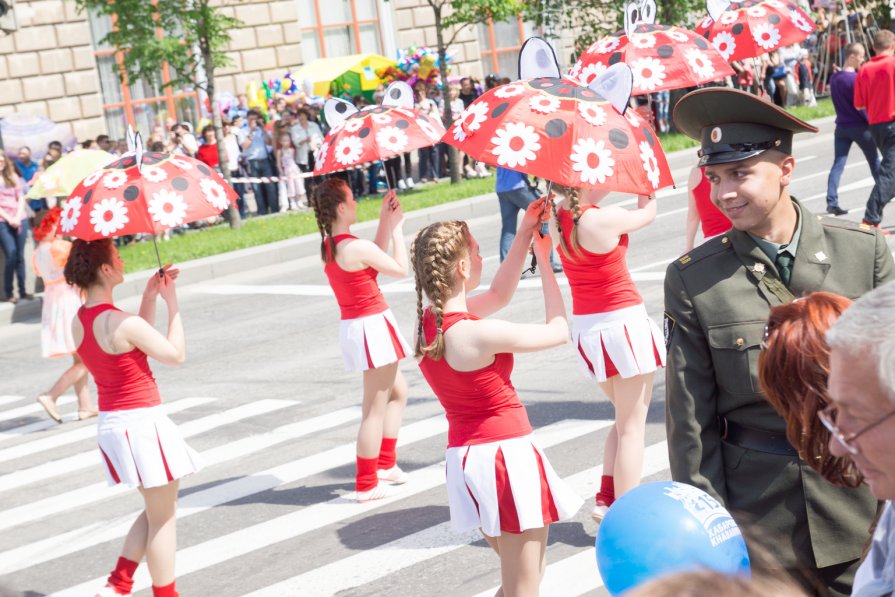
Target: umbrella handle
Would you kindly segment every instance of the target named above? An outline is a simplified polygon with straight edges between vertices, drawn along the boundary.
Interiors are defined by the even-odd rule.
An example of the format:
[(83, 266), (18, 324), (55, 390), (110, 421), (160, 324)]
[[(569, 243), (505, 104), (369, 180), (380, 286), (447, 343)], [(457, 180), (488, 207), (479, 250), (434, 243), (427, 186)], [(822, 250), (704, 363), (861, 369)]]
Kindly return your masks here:
[[(533, 250), (529, 268), (523, 270), (523, 274), (527, 272), (533, 274), (537, 271), (537, 258)], [(552, 181), (548, 181), (547, 184), (546, 199), (542, 213), (542, 215), (548, 211), (549, 209), (550, 194), (552, 190)], [(539, 226), (537, 233), (543, 239), (543, 234)]]
[(161, 263), (160, 256), (157, 243), (156, 236), (154, 233), (152, 236), (153, 244), (157, 258), (157, 262), (159, 266), (158, 274), (160, 279), (164, 278), (164, 270)]

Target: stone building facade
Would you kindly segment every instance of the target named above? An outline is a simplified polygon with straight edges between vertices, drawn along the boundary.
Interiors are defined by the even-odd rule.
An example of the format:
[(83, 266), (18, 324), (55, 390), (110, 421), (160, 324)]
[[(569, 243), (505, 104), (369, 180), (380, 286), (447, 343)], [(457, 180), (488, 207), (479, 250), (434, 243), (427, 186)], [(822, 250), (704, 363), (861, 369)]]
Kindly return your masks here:
[[(124, 89), (116, 79), (115, 52), (98, 44), (110, 21), (77, 12), (71, 0), (17, 0), (15, 7), (19, 30), (7, 35), (0, 33), (0, 117), (17, 111), (47, 117), (70, 129), (80, 141), (105, 133), (120, 137), (127, 122), (144, 129), (161, 114), (176, 115), (177, 119), (196, 120), (198, 115), (198, 97), (189, 89), (166, 91), (156, 83), (131, 84)], [(235, 64), (217, 71), (217, 89), (235, 94), (243, 93), (249, 83), (280, 77), (318, 56), (373, 51), (390, 57), (398, 48), (436, 46), (434, 15), (426, 0), (306, 0), (221, 0), (221, 9), (243, 21), (243, 26), (231, 32), (230, 52)], [(522, 38), (531, 33), (531, 27), (516, 22), (463, 28), (452, 47), (452, 75), (482, 76), (500, 69), (502, 75), (514, 77), (511, 67)], [(338, 4), (345, 15), (331, 13)]]

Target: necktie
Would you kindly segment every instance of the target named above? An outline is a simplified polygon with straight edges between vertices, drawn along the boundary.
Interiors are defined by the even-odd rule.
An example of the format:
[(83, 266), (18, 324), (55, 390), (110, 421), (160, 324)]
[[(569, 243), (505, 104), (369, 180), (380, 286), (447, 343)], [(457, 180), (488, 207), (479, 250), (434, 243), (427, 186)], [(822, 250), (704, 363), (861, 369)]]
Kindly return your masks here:
[(787, 286), (789, 287), (794, 259), (788, 252), (782, 251), (777, 254), (775, 261), (775, 265), (780, 275), (781, 281)]

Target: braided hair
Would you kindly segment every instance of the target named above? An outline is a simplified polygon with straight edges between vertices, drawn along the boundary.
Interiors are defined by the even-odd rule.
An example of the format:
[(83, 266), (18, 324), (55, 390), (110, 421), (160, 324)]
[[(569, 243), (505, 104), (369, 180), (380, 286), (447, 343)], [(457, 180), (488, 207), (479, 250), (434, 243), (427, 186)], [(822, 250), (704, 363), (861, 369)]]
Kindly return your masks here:
[[(337, 218), (337, 207), (346, 200), (350, 190), (345, 181), (338, 178), (329, 178), (316, 186), (311, 198), (311, 205), (314, 211), (321, 236), (321, 259), (327, 263), (333, 260), (336, 254), (336, 244), (332, 232), (332, 226)], [(327, 251), (327, 241), (329, 245), (329, 251)]]
[[(417, 298), (417, 335), (415, 345), (415, 356), (420, 357), (424, 355), (436, 360), (443, 358), (445, 346), (442, 327), (444, 303), (449, 296), (454, 284), (452, 273), (461, 259), (470, 253), (470, 236), (467, 224), (462, 221), (436, 222), (421, 230), (414, 239), (411, 248), (411, 262), (413, 266)], [(423, 292), (431, 302), (436, 321), (436, 335), (431, 343), (426, 344), (423, 329)]]
[(572, 187), (567, 187), (553, 182), (552, 188), (562, 195), (565, 196), (569, 203), (573, 218), (573, 228), (570, 235), (571, 249), (567, 244), (563, 235), (560, 221), (558, 208), (554, 205), (555, 224), (559, 233), (561, 245), (566, 256), (571, 257), (572, 253), (580, 254), (580, 247), (577, 237), (577, 226), (581, 215), (581, 211), (579, 202), (580, 196), (580, 189)]
[(91, 241), (76, 239), (73, 243), (69, 256), (64, 268), (64, 276), (67, 283), (82, 289), (86, 290), (97, 282), (100, 268), (103, 264), (113, 265), (113, 244), (112, 239), (103, 239)]

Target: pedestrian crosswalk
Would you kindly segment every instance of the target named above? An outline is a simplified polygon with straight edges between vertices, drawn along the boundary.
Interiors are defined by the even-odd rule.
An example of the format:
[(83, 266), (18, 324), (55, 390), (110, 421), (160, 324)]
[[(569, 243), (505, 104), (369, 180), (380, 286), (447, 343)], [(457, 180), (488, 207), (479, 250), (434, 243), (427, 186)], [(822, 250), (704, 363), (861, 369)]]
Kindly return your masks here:
[[(209, 397), (185, 397), (169, 401), (165, 407), (187, 439), (200, 442), (205, 467), (196, 477), (184, 479), (178, 508), (179, 540), (177, 575), (182, 595), (320, 596), (381, 594), (390, 585), (389, 595), (494, 595), (499, 581), (499, 559), (484, 546), (479, 533), (456, 533), (451, 527), (447, 510), (443, 456), (447, 427), (445, 417), (424, 403), (408, 406), (399, 440), (399, 453), (411, 477), (393, 498), (359, 504), (351, 499), (355, 450), (351, 438), (362, 413), (358, 406), (311, 413), (300, 401), (259, 398), (236, 403)], [(107, 486), (95, 446), (95, 420), (41, 427), (40, 415), (24, 397), (0, 397), (0, 454), (0, 586), (34, 594), (88, 597), (101, 587), (141, 503), (132, 490)], [(562, 466), (559, 454), (576, 454), (583, 445), (596, 457), (612, 421), (568, 416), (554, 418), (536, 428), (535, 436), (570, 486), (583, 497), (593, 496), (602, 469), (593, 462), (577, 470)], [(591, 538), (553, 556), (550, 546), (542, 595), (578, 595), (600, 590), (593, 554), (594, 525), (585, 506), (575, 520)], [(647, 449), (643, 477), (661, 474), (668, 466), (665, 442), (657, 442)], [(378, 518), (390, 521), (380, 540), (372, 533), (357, 540), (339, 541), (344, 531)], [(452, 570), (452, 589), (418, 571), (434, 565)], [(145, 564), (136, 571), (135, 595), (152, 584)], [(314, 499), (280, 500), (278, 495), (308, 493)], [(229, 582), (219, 576), (229, 570)], [(408, 574), (416, 580), (404, 586)], [(340, 441), (325, 441), (330, 434)]]

